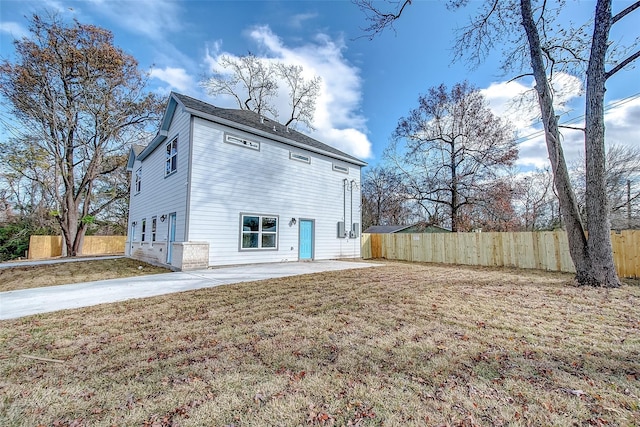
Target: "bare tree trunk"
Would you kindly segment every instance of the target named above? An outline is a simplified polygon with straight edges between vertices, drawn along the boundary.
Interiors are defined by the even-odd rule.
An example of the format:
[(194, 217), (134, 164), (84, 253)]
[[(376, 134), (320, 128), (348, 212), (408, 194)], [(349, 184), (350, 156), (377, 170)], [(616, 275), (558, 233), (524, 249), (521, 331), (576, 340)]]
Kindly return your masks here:
[(530, 50), (531, 61), (545, 132), (546, 143), (554, 177), (554, 182), (566, 228), (569, 246), (570, 254), (577, 272), (576, 278), (582, 285), (590, 277), (591, 273), (589, 252), (586, 237), (582, 225), (578, 206), (569, 176), (561, 145), (557, 119), (553, 105), (553, 96), (548, 82), (544, 65), (539, 35), (533, 18), (530, 0), (521, 0), (521, 12)]
[(451, 226), (452, 232), (457, 232), (459, 227), (458, 208), (459, 200), (458, 187), (456, 165), (455, 150), (455, 146), (452, 142), (451, 151), (451, 186)]
[(610, 231), (610, 213), (607, 195), (605, 172), (606, 164), (604, 138), (605, 134), (604, 123), (604, 102), (606, 75), (605, 70), (605, 58), (608, 45), (609, 33), (612, 23), (611, 0), (599, 0), (596, 6), (594, 30), (589, 63), (587, 71), (585, 120), (586, 192), (586, 202), (588, 241), (588, 248), (591, 259), (591, 274), (579, 282), (583, 284), (610, 287), (619, 287), (620, 283), (617, 275), (613, 258)]

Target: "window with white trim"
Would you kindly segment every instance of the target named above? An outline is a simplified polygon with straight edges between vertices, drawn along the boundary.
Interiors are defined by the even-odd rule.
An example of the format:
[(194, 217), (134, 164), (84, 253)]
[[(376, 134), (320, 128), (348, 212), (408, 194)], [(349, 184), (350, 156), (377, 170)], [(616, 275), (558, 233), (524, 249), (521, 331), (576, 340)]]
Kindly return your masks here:
[(278, 238), (278, 224), (279, 220), (278, 216), (268, 215), (246, 214), (241, 214), (241, 223), (240, 250), (277, 250)]
[(225, 142), (235, 145), (255, 150), (260, 151), (260, 143), (255, 141), (247, 140), (247, 139), (228, 134), (225, 134)]
[(340, 164), (334, 163), (333, 162), (332, 167), (333, 171), (339, 172), (347, 174), (349, 173), (349, 168), (346, 166)]
[(294, 152), (290, 152), (290, 159), (310, 164), (310, 156), (309, 156)]
[(177, 171), (177, 166), (178, 144), (178, 139), (176, 138), (170, 142), (166, 144), (166, 158), (165, 177)]
[(151, 241), (154, 242), (156, 241), (157, 220), (157, 218), (155, 215), (152, 219), (151, 229), (152, 237)]
[(142, 174), (141, 167), (137, 169), (135, 175), (135, 190), (136, 194), (140, 192), (141, 190), (141, 182)]
[(136, 237), (136, 225), (137, 225), (135, 221), (131, 223), (131, 234), (130, 241), (133, 242), (135, 241)]
[(145, 241), (146, 227), (146, 218), (144, 218), (142, 219), (141, 228), (141, 242), (143, 242)]

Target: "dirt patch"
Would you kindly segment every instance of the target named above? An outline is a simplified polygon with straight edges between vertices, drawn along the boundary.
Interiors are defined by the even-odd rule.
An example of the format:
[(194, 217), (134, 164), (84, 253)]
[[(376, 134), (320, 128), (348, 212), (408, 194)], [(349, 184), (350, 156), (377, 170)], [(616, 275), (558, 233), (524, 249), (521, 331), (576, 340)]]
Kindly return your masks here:
[(166, 269), (128, 258), (116, 258), (118, 259), (92, 260), (30, 266), (19, 266), (0, 269), (0, 292), (22, 289), (51, 286), (118, 278), (163, 273), (171, 271)]
[(573, 287), (571, 275), (527, 271), (390, 263), (382, 267), (317, 274), (226, 286), (0, 322), (0, 413), (8, 425), (146, 426), (257, 425), (453, 425), (458, 426), (595, 425), (640, 425), (640, 287), (630, 286), (609, 290)]

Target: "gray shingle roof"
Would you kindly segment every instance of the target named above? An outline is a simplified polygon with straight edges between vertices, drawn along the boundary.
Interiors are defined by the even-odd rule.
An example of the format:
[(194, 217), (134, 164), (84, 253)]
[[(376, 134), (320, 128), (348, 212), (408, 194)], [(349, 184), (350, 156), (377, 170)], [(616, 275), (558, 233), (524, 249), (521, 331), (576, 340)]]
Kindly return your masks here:
[(338, 156), (355, 163), (359, 165), (367, 165), (363, 161), (321, 142), (293, 129), (287, 127), (271, 119), (263, 117), (253, 111), (236, 109), (229, 109), (216, 107), (210, 104), (191, 97), (173, 92), (172, 95), (176, 97), (187, 109), (191, 110), (192, 114), (198, 115), (200, 113), (208, 116), (212, 116), (258, 130), (264, 133), (287, 139), (291, 141), (308, 147), (313, 151), (317, 150)]
[(412, 226), (410, 225), (388, 225), (386, 226), (371, 226), (366, 229), (364, 233), (378, 234), (385, 233), (394, 233), (400, 231)]

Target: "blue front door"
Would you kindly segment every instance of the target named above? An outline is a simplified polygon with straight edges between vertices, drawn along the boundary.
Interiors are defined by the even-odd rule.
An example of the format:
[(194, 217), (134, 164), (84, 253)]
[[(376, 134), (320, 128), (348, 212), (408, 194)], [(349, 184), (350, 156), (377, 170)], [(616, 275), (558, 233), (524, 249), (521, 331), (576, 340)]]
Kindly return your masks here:
[(299, 260), (309, 260), (313, 259), (313, 220), (299, 220), (300, 227), (299, 231), (300, 235), (299, 250)]
[(167, 255), (167, 264), (171, 264), (172, 260), (172, 256), (173, 242), (175, 242), (176, 230), (176, 213), (171, 213), (169, 216), (168, 232)]

